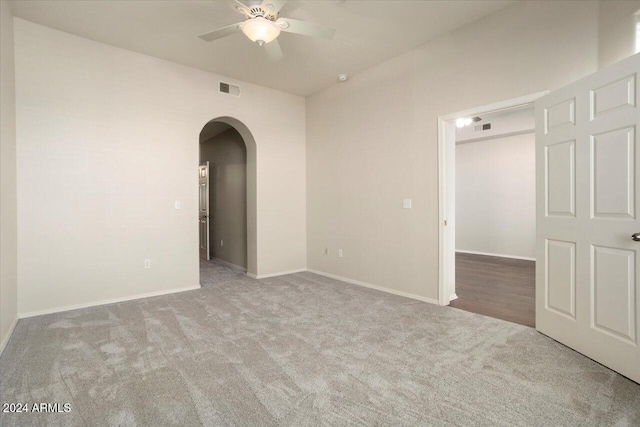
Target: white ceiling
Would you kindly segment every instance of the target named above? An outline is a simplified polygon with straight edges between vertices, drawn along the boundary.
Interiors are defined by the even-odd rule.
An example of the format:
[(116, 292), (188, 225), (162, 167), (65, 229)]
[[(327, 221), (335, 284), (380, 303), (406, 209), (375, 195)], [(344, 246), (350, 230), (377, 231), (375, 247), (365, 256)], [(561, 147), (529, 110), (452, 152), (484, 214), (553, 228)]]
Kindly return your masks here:
[(285, 33), (278, 37), (286, 58), (278, 63), (269, 62), (259, 46), (251, 42), (241, 33), (209, 43), (203, 41), (197, 36), (217, 28), (242, 21), (243, 17), (222, 1), (155, 1), (151, 0), (125, 1), (68, 1), (62, 0), (48, 1), (14, 0), (13, 5), (14, 16), (97, 41), (264, 86), (304, 96), (309, 95), (335, 83), (338, 73), (356, 74), (370, 67), (421, 45), (435, 37), (460, 27), (509, 5), (514, 1), (335, 1), (289, 1), (281, 11), (281, 16), (332, 26), (337, 30), (334, 39), (326, 40)]

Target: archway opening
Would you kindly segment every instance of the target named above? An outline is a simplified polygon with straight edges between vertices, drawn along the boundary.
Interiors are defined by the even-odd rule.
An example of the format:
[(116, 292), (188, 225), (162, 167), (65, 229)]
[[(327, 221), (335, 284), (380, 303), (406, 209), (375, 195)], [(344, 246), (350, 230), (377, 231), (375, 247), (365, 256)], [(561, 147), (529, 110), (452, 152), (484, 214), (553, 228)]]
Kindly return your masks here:
[(257, 276), (257, 252), (256, 151), (256, 145), (252, 134), (246, 126), (238, 120), (230, 117), (219, 117), (205, 124), (199, 135), (199, 243), (201, 267), (215, 263), (224, 264), (236, 270), (245, 271), (251, 276)]

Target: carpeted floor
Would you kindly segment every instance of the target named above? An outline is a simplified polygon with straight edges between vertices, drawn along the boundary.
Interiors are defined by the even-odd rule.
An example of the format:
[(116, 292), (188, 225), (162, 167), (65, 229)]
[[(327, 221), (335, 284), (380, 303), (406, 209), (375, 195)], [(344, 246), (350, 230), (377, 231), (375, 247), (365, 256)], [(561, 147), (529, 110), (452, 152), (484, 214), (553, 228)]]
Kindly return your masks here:
[(440, 307), (344, 283), (310, 273), (302, 273), (256, 281), (215, 263), (202, 263), (203, 289), (21, 320), (0, 361), (0, 402), (69, 402), (73, 411), (65, 414), (1, 414), (1, 426), (61, 425), (94, 426), (201, 426), (228, 425), (249, 426), (368, 425), (479, 426), (640, 426), (640, 386), (527, 327), (446, 307)]

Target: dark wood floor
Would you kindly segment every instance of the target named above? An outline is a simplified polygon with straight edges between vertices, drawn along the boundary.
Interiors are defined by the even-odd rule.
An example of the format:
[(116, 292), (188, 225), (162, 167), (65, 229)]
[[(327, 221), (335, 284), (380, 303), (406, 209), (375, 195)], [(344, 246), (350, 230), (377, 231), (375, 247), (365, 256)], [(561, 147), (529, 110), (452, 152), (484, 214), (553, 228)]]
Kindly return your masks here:
[(506, 258), (457, 253), (456, 258), (456, 293), (459, 298), (449, 303), (452, 307), (509, 321), (531, 327), (535, 327), (535, 261), (529, 261)]

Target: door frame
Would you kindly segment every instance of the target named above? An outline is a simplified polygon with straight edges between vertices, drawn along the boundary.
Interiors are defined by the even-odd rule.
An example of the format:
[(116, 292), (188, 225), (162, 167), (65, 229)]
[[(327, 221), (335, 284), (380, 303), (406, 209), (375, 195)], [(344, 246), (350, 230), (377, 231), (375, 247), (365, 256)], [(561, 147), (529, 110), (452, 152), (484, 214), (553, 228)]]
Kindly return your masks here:
[[(210, 196), (210, 162), (208, 161), (204, 162), (200, 161), (199, 170), (199, 181), (203, 181), (202, 171), (201, 173), (203, 167), (205, 171), (206, 190), (205, 199), (206, 226), (206, 258), (202, 258), (202, 242), (200, 242), (200, 259), (204, 259), (208, 262), (211, 258), (210, 237)], [(201, 188), (199, 188), (199, 202), (198, 200), (199, 207), (198, 214), (200, 223), (202, 220), (202, 208), (201, 204), (202, 198)], [(199, 182), (199, 187), (201, 187), (203, 183)], [(201, 229), (199, 233), (202, 233)]]
[(448, 146), (447, 140), (450, 136), (451, 129), (455, 129), (455, 121), (460, 118), (477, 116), (531, 104), (550, 92), (546, 90), (531, 94), (457, 112), (438, 116), (438, 204), (439, 208), (438, 219), (438, 252), (439, 256), (438, 265), (438, 303), (443, 306), (449, 305), (450, 301), (456, 298), (455, 289), (455, 283), (448, 283), (447, 268), (451, 262), (455, 262), (455, 247), (449, 248), (446, 237), (447, 227), (455, 227), (455, 219), (447, 223), (447, 205), (451, 203), (455, 207), (455, 187), (449, 188), (447, 181), (447, 175), (449, 171), (447, 164), (450, 158), (456, 159)]
[[(200, 130), (199, 135), (207, 124), (214, 122), (225, 123), (235, 129), (241, 135), (246, 147), (246, 181), (247, 203), (247, 263), (246, 272), (247, 276), (254, 278), (260, 278), (259, 271), (258, 238), (258, 203), (257, 166), (257, 144), (252, 132), (244, 122), (231, 116), (218, 116), (204, 124)], [(201, 159), (200, 144), (200, 139), (198, 136), (198, 164), (200, 164)]]

